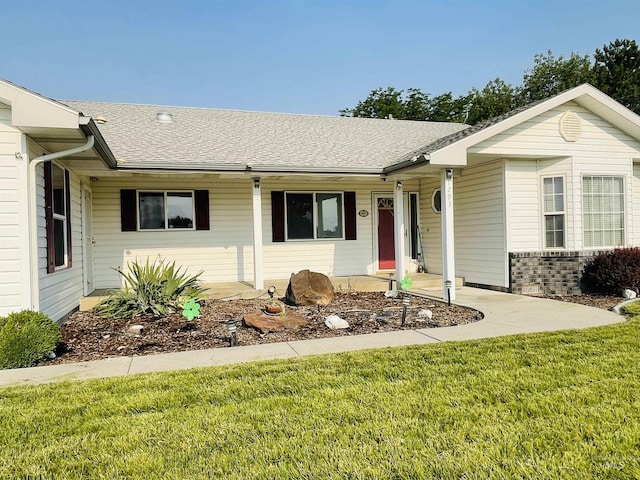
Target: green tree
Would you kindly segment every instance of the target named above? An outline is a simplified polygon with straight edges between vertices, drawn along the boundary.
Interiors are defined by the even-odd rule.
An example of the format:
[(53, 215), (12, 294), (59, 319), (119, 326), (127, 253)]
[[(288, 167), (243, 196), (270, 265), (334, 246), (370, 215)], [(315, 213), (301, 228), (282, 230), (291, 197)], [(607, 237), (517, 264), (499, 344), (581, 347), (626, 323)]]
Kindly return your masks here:
[(453, 97), (452, 92), (448, 92), (432, 98), (430, 104), (430, 114), (428, 120), (444, 122), (457, 122), (461, 123), (466, 120), (469, 104), (470, 97), (468, 96)]
[(391, 114), (393, 118), (402, 119), (406, 119), (405, 108), (405, 104), (403, 98), (403, 91), (392, 87), (388, 87), (384, 90), (380, 88), (373, 90), (365, 100), (361, 101), (353, 108), (346, 108), (339, 111), (341, 116), (372, 118), (388, 118)]
[(636, 113), (640, 114), (640, 50), (635, 40), (618, 39), (604, 46), (602, 50), (596, 49), (592, 71), (592, 84)]
[(516, 105), (516, 93), (513, 87), (499, 78), (496, 78), (488, 83), (481, 91), (473, 87), (470, 93), (470, 105), (466, 122), (473, 125), (508, 112), (512, 110)]
[(557, 59), (550, 50), (548, 54), (535, 54), (533, 68), (525, 72), (522, 86), (518, 93), (517, 104), (524, 105), (553, 96), (561, 92), (587, 82), (591, 79), (591, 63), (588, 55), (582, 56), (574, 52), (567, 59), (560, 55)]
[(424, 93), (420, 90), (415, 88), (409, 88), (408, 93), (404, 101), (405, 111), (405, 118), (411, 120), (416, 120), (425, 121), (430, 119), (430, 107), (431, 101), (428, 94)]

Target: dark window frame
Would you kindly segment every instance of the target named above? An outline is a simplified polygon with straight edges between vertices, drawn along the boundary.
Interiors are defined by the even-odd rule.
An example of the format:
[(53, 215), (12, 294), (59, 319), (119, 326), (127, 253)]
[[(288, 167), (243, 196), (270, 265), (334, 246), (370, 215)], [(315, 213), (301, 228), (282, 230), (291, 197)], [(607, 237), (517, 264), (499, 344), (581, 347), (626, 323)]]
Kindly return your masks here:
[[(210, 230), (209, 190), (171, 189), (162, 190), (158, 189), (141, 189), (120, 189), (121, 232), (143, 232), (184, 231), (188, 232), (204, 230)], [(193, 228), (177, 228), (155, 229), (139, 229), (139, 217), (138, 192), (193, 192), (192, 199), (194, 207), (193, 212), (195, 217), (193, 220)]]
[[(284, 191), (284, 198), (285, 232), (285, 238), (287, 242), (322, 241), (328, 241), (345, 240), (346, 236), (345, 221), (345, 192), (339, 191)], [(301, 237), (291, 238), (289, 232), (289, 204), (287, 199), (289, 195), (311, 195), (311, 219), (312, 223), (311, 228), (312, 236), (308, 237)], [(319, 210), (318, 205), (318, 195), (339, 195), (340, 199), (340, 209), (339, 213), (340, 229), (340, 236), (330, 237), (320, 237), (318, 230), (320, 225), (318, 215)]]

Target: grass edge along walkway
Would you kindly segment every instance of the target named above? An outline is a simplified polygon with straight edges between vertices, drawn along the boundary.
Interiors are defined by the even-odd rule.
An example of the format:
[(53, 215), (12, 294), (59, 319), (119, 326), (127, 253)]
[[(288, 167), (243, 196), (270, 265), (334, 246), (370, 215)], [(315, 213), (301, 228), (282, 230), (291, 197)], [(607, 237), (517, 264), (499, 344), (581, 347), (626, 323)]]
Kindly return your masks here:
[(0, 388), (0, 478), (103, 479), (207, 478), (268, 479), (335, 478), (368, 479), (393, 478), (640, 478), (640, 334), (640, 315), (627, 322), (598, 328), (376, 350), (102, 380)]

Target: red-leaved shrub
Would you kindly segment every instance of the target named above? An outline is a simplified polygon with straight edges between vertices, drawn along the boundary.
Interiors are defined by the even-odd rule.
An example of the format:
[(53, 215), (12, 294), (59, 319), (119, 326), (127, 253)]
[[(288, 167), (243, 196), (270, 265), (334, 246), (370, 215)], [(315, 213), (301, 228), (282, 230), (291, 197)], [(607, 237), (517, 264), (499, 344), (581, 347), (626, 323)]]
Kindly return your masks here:
[(594, 293), (602, 293), (620, 295), (623, 289), (631, 289), (638, 292), (640, 288), (640, 248), (635, 247), (633, 248), (620, 248), (610, 252), (602, 253), (588, 260), (585, 264), (582, 280), (584, 286), (587, 291)]

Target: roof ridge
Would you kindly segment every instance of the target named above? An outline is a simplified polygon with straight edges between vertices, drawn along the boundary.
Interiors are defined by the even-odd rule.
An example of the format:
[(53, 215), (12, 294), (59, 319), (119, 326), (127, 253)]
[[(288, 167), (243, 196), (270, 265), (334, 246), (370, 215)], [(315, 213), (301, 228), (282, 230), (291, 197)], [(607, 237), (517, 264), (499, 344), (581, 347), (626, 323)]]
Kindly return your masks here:
[(205, 107), (170, 105), (121, 102), (96, 101), (84, 100), (59, 99), (54, 101), (61, 103), (71, 108), (73, 108), (64, 102), (70, 102), (78, 104), (105, 105), (135, 107), (151, 107), (169, 109), (173, 108), (180, 109), (204, 111), (228, 112), (254, 114), (276, 115), (296, 117), (305, 117), (335, 119), (339, 119), (344, 118), (359, 121), (369, 121), (369, 122), (386, 120), (396, 122), (420, 124), (422, 125), (427, 124), (433, 125), (438, 124), (443, 125), (458, 124), (461, 122), (431, 121), (427, 121), (403, 119), (386, 119), (362, 117), (352, 117), (337, 115), (309, 114), (300, 113), (280, 112), (226, 108)]

